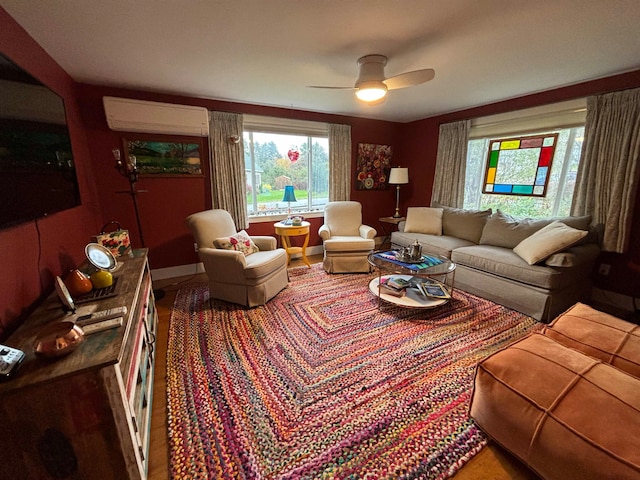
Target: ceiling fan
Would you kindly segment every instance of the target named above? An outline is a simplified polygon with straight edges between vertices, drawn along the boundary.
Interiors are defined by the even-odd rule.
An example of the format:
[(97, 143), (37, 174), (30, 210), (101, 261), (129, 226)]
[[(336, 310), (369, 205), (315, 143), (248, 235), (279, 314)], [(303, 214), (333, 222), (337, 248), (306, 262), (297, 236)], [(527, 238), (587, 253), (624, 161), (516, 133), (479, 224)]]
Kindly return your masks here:
[(386, 96), (388, 90), (392, 90), (409, 87), (425, 83), (431, 80), (435, 77), (435, 71), (432, 69), (424, 69), (407, 72), (387, 78), (385, 77), (384, 68), (387, 62), (387, 57), (379, 54), (374, 54), (361, 57), (356, 61), (359, 68), (359, 75), (353, 87), (311, 86), (309, 88), (342, 89), (356, 89), (355, 93), (357, 98), (370, 105), (378, 104), (383, 102)]

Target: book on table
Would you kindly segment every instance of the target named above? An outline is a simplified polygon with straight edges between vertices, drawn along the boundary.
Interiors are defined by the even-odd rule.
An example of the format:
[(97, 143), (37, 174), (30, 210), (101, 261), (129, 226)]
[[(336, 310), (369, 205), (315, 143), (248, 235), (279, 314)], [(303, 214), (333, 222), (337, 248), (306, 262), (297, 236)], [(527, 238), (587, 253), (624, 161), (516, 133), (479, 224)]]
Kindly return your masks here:
[(384, 284), (380, 284), (379, 286), (379, 290), (381, 294), (386, 294), (400, 298), (405, 296), (407, 294), (406, 293), (405, 289), (397, 290)]
[[(405, 289), (409, 286), (409, 282), (401, 278), (393, 277), (388, 277), (380, 279), (379, 287), (380, 293), (385, 293), (394, 296), (399, 297), (403, 297), (406, 293)], [(398, 282), (399, 279), (402, 282)]]
[(392, 287), (398, 289), (404, 289), (412, 285), (410, 281), (403, 278), (401, 277), (393, 276), (388, 278), (386, 284), (387, 284)]

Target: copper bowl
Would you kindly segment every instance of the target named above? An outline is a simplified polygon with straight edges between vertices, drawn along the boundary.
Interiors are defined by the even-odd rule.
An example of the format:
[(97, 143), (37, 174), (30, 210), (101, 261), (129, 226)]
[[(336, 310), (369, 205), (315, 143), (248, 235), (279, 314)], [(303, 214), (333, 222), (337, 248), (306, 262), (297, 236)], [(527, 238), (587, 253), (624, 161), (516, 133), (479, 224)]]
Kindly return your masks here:
[(60, 357), (68, 354), (75, 350), (85, 339), (83, 329), (71, 321), (61, 321), (49, 325), (41, 330), (37, 336), (34, 345), (34, 352), (38, 355), (43, 357), (52, 358)]

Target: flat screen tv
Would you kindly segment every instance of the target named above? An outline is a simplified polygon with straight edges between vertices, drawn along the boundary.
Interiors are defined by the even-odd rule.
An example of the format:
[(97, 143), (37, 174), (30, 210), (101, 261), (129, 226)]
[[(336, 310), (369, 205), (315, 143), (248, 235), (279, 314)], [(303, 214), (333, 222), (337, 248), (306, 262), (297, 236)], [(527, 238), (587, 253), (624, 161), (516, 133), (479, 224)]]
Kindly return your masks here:
[(39, 218), (80, 205), (79, 191), (63, 99), (0, 53), (0, 229)]

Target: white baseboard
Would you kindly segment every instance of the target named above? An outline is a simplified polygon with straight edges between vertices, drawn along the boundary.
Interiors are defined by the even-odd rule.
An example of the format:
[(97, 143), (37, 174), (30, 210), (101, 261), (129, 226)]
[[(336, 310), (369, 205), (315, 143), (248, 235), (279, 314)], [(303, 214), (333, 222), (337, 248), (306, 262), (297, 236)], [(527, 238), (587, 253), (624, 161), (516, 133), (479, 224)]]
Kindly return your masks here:
[[(198, 263), (196, 264), (191, 264), (155, 269), (151, 269), (152, 280), (158, 280), (193, 275), (206, 272), (202, 263)], [(312, 255), (323, 254), (323, 246), (321, 245), (308, 247), (306, 249), (306, 255)], [(294, 254), (291, 258), (300, 258), (302, 254)]]
[[(319, 255), (324, 253), (324, 249), (322, 245), (319, 245), (315, 246), (311, 246), (306, 248), (306, 254), (307, 256), (312, 255)], [(301, 257), (301, 254), (297, 254), (293, 255), (293, 258), (297, 258)]]
[(198, 263), (196, 264), (182, 265), (178, 266), (156, 269), (151, 269), (151, 275), (153, 280), (161, 280), (163, 279), (180, 277), (204, 273), (204, 267), (202, 263)]
[(633, 297), (602, 289), (596, 287), (592, 287), (591, 292), (591, 300), (597, 302), (605, 304), (627, 312), (633, 312), (637, 309), (634, 304)]

